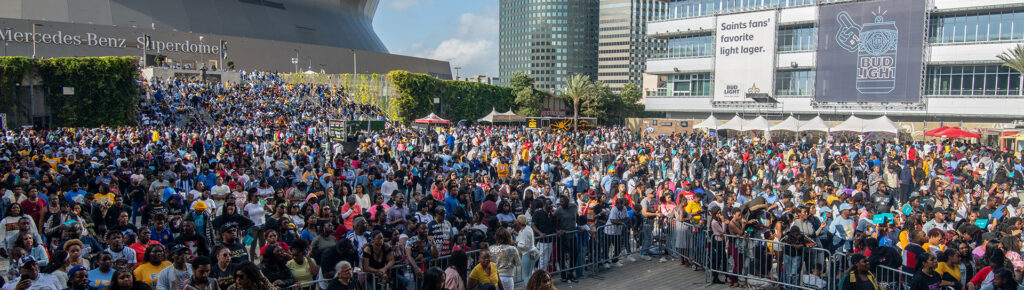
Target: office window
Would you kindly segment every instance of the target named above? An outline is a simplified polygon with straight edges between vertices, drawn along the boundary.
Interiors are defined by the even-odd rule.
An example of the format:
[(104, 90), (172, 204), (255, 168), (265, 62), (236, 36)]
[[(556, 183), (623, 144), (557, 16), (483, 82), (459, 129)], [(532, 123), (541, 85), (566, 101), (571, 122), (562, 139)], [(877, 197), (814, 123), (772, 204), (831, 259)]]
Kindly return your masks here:
[(679, 38), (668, 40), (667, 49), (661, 52), (655, 54), (655, 58), (677, 58), (701, 56), (711, 56), (714, 52), (714, 38), (710, 35), (699, 36)]
[(994, 13), (975, 13), (969, 14), (965, 13), (937, 16), (930, 19), (928, 37), (930, 43), (954, 43), (973, 42), (1019, 40), (1024, 39), (1024, 10), (1018, 11)]
[(992, 95), (1021, 95), (1020, 83), (1021, 79), (1020, 73), (1001, 65), (951, 65), (949, 66), (929, 66), (926, 71), (925, 95), (934, 95), (971, 96)]
[(816, 46), (816, 28), (812, 27), (801, 27), (799, 28), (795, 28), (779, 29), (777, 37), (777, 43), (778, 51), (782, 52), (791, 51), (805, 51), (814, 50)]
[(777, 71), (775, 79), (775, 96), (812, 96), (814, 91), (815, 72), (810, 70), (798, 70), (796, 71)]

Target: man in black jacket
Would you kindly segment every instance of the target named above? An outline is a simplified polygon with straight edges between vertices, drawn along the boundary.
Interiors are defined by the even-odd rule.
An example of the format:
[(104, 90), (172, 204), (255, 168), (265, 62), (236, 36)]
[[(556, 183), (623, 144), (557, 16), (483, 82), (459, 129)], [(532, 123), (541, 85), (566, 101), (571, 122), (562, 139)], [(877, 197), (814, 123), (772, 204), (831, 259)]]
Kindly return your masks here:
[(864, 240), (869, 250), (871, 251), (871, 255), (868, 259), (871, 271), (874, 273), (878, 273), (878, 266), (881, 265), (894, 269), (899, 269), (902, 262), (902, 257), (896, 248), (885, 246), (880, 246), (878, 240), (873, 237), (869, 237)]
[[(355, 265), (360, 260), (357, 252), (351, 240), (347, 239), (341, 239), (336, 245), (324, 251), (321, 255), (319, 263), (322, 265), (335, 265), (342, 260), (347, 261), (351, 264)], [(319, 279), (335, 277), (334, 267), (322, 267), (321, 270), (322, 275)]]

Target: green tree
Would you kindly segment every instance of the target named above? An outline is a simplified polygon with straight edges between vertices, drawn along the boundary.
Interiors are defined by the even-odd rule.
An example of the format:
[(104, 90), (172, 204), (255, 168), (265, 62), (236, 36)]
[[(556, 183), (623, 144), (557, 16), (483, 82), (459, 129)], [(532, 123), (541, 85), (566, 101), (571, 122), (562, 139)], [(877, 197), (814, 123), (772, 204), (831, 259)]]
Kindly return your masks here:
[(643, 112), (643, 105), (639, 103), (642, 96), (640, 89), (635, 83), (626, 83), (619, 95), (615, 109), (617, 119), (616, 122), (620, 122), (627, 118), (638, 116)]
[(526, 74), (521, 72), (517, 72), (510, 80), (510, 84), (515, 91), (519, 91), (525, 88), (534, 88), (534, 80)]
[[(1016, 47), (1009, 50), (996, 57), (1003, 61), (1003, 65), (1012, 69), (1019, 73), (1024, 74), (1024, 45), (1018, 44)], [(1021, 79), (1021, 87), (1024, 87), (1024, 76)]]
[(577, 74), (570, 77), (566, 80), (566, 86), (563, 90), (562, 98), (571, 102), (573, 109), (573, 130), (577, 131), (578, 120), (580, 105), (588, 99), (594, 91), (592, 85), (590, 78), (586, 76)]
[(514, 75), (510, 82), (515, 93), (515, 98), (514, 102), (516, 106), (516, 110), (517, 114), (528, 116), (536, 116), (540, 114), (542, 107), (544, 94), (534, 88), (534, 80), (522, 72), (519, 72)]
[(514, 101), (517, 109), (515, 110), (517, 114), (527, 116), (539, 116), (542, 110), (543, 98), (544, 94), (532, 88), (524, 88), (515, 92), (515, 99)]
[(587, 97), (582, 100), (581, 110), (583, 115), (597, 118), (603, 120), (609, 117), (609, 112), (614, 111), (614, 106), (618, 96), (610, 89), (608, 85), (600, 81), (598, 81), (589, 83), (589, 93)]

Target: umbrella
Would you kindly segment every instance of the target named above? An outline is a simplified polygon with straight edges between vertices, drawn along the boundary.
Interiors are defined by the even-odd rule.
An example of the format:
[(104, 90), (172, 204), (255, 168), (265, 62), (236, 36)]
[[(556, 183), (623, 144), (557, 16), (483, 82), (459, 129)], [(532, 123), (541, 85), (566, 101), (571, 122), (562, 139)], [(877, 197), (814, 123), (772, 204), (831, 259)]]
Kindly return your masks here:
[(449, 121), (441, 118), (435, 114), (431, 113), (426, 116), (422, 118), (414, 120), (415, 123), (428, 124), (448, 124), (451, 122)]
[(978, 134), (965, 131), (958, 127), (950, 127), (945, 130), (941, 132), (938, 132), (940, 137), (953, 138), (980, 138), (980, 135)]
[(941, 137), (942, 135), (938, 133), (940, 133), (944, 131), (949, 129), (950, 127), (947, 126), (943, 126), (938, 128), (924, 132), (924, 136), (937, 137)]

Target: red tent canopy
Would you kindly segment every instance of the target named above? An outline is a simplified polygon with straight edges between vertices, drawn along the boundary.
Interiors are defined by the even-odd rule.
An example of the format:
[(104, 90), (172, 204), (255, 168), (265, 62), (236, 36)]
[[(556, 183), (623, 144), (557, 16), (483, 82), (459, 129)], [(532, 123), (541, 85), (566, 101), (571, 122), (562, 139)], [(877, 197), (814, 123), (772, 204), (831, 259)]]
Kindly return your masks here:
[(965, 131), (958, 127), (949, 127), (944, 130), (939, 132), (935, 132), (932, 136), (949, 138), (980, 138), (980, 135), (978, 134)]
[(926, 136), (935, 137), (941, 137), (940, 133), (944, 131), (949, 129), (951, 127), (945, 126), (943, 126), (938, 128), (924, 132), (925, 137)]
[(430, 124), (449, 124), (450, 122), (451, 121), (447, 120), (441, 118), (435, 114), (431, 113), (426, 116), (422, 118), (414, 120), (415, 123)]

